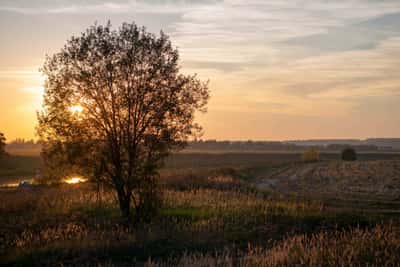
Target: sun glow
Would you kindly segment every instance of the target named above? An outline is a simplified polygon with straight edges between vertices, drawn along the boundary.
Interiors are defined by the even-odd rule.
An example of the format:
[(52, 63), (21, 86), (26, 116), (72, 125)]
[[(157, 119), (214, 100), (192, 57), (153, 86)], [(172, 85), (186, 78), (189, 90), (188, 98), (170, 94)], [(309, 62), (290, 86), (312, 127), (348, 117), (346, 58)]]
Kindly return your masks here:
[(69, 110), (70, 110), (70, 112), (75, 114), (78, 113), (78, 114), (82, 112), (83, 111), (83, 107), (80, 105), (75, 105), (71, 106)]
[(88, 180), (80, 177), (71, 177), (66, 179), (65, 178), (65, 183), (70, 184), (75, 184), (85, 182)]

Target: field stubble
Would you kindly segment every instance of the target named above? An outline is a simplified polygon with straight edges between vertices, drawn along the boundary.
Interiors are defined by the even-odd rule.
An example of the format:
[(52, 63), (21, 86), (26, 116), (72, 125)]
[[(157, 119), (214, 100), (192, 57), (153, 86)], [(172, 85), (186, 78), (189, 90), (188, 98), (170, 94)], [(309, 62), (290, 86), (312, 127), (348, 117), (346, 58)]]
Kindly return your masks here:
[(284, 195), (295, 195), (300, 198), (317, 199), (334, 204), (340, 205), (344, 203), (350, 204), (351, 208), (363, 207), (367, 210), (374, 211), (378, 204), (381, 213), (385, 207), (386, 212), (397, 212), (400, 205), (400, 160), (375, 160), (373, 161), (358, 161), (354, 162), (330, 161), (306, 164), (295, 164), (287, 168), (284, 168), (277, 172), (271, 173), (259, 178), (257, 184), (258, 188), (278, 192)]
[[(366, 214), (358, 209), (350, 209), (347, 201), (346, 208), (331, 204), (325, 194), (321, 199), (300, 197), (299, 176), (305, 187), (309, 182), (312, 188), (326, 187), (337, 190), (345, 187), (331, 184), (323, 180), (333, 175), (337, 184), (351, 178), (357, 186), (356, 181), (372, 180), (369, 184), (394, 181), (398, 170), (398, 162), (384, 161), (340, 164), (334, 161), (314, 164), (305, 164), (285, 162), (249, 168), (227, 168), (211, 171), (203, 169), (198, 173), (189, 170), (179, 175), (173, 171), (164, 170), (160, 185), (163, 189), (163, 204), (157, 216), (148, 225), (126, 226), (121, 222), (115, 195), (108, 191), (102, 192), (100, 202), (92, 184), (39, 186), (23, 189), (0, 189), (0, 262), (20, 266), (32, 265), (41, 266), (53, 266), (59, 264), (66, 266), (130, 266), (134, 265), (167, 266), (319, 266), (323, 263), (327, 266), (352, 266), (356, 264), (374, 266), (400, 261), (400, 242), (397, 216), (393, 214), (371, 213)], [(260, 190), (255, 186), (267, 172), (269, 179), (283, 179), (288, 176), (279, 194), (269, 190)], [(384, 181), (373, 177), (375, 172), (387, 176)], [(397, 201), (391, 209), (398, 208)], [(350, 200), (346, 194), (346, 201)]]

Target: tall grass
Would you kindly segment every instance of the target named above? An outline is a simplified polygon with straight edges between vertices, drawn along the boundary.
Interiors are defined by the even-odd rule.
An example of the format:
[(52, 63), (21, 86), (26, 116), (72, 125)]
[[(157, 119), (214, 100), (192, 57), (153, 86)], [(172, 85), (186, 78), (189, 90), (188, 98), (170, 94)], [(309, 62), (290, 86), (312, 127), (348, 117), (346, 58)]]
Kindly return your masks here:
[(276, 266), (333, 266), (398, 266), (400, 261), (400, 233), (398, 228), (391, 223), (383, 225), (379, 225), (371, 229), (365, 229), (355, 228), (349, 231), (335, 231), (331, 232), (325, 231), (308, 235), (298, 235), (276, 243), (271, 249), (259, 247), (249, 246), (247, 250), (243, 251), (226, 250), (221, 252), (201, 254), (198, 253), (186, 254), (177, 259), (170, 259), (169, 261), (159, 262), (149, 259), (146, 265), (147, 267), (186, 266), (218, 266), (222, 267), (227, 266), (238, 266), (242, 267), (255, 266), (275, 267)]
[[(90, 184), (47, 186), (40, 186), (23, 189), (7, 189), (0, 192), (0, 263), (20, 265), (52, 266), (62, 264), (66, 266), (86, 265), (93, 266), (101, 265), (117, 266), (123, 264), (172, 265), (180, 264), (189, 266), (196, 261), (208, 264), (206, 260), (221, 262), (222, 266), (229, 266), (229, 262), (251, 265), (251, 255), (255, 254), (255, 259), (265, 257), (274, 251), (275, 255), (281, 255), (290, 244), (298, 244), (293, 247), (317, 242), (317, 238), (325, 238), (317, 245), (305, 248), (302, 253), (317, 250), (325, 241), (329, 243), (332, 235), (359, 225), (359, 230), (345, 234), (340, 238), (345, 238), (362, 232), (376, 222), (361, 215), (343, 214), (325, 207), (318, 202), (300, 201), (276, 198), (256, 190), (248, 184), (222, 172), (203, 177), (190, 176), (184, 183), (185, 177), (170, 176), (162, 178), (163, 204), (159, 214), (149, 224), (128, 226), (121, 223), (116, 196), (111, 192), (102, 192), (101, 202)], [(389, 237), (385, 231), (383, 237)]]

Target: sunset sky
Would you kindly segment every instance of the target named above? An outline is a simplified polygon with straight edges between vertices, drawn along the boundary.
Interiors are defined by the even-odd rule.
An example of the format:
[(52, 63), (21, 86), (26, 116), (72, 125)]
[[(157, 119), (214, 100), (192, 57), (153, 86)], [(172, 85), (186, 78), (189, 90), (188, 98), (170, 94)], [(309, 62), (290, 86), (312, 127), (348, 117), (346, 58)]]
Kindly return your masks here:
[(400, 0), (347, 0), (339, 1), (317, 0), (304, 1), (290, 0), (230, 0), (224, 1), (202, 0), (153, 0), (149, 1), (119, 0), (102, 1), (98, 0), (0, 0), (0, 132), (4, 132), (8, 140), (16, 138), (33, 138), (36, 121), (36, 110), (40, 109), (43, 80), (39, 71), (46, 54), (57, 52), (72, 35), (77, 35), (95, 22), (103, 24), (110, 20), (114, 27), (120, 26), (122, 22), (133, 22), (146, 26), (149, 31), (158, 33), (161, 29), (169, 35), (174, 46), (179, 48), (183, 73), (196, 73), (204, 80), (210, 79), (211, 98), (207, 114), (197, 117), (204, 127), (204, 139), (268, 140), (332, 138), (400, 137)]

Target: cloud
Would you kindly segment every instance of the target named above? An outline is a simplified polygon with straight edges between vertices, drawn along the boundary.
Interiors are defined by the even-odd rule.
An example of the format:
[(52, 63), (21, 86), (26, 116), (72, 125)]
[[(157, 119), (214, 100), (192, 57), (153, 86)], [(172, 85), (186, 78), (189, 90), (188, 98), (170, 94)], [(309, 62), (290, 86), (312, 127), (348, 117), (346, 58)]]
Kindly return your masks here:
[(174, 0), (166, 1), (132, 0), (112, 0), (108, 1), (96, 0), (89, 0), (85, 1), (75, 0), (40, 0), (36, 1), (24, 0), (4, 0), (0, 5), (0, 11), (12, 12), (26, 14), (99, 14), (103, 13), (110, 14), (125, 14), (134, 12), (137, 13), (179, 13), (190, 8), (192, 8), (202, 4), (212, 4), (220, 1), (217, 0)]
[(201, 69), (218, 70), (224, 72), (232, 72), (236, 71), (243, 70), (243, 66), (242, 65), (238, 63), (228, 62), (206, 61), (199, 61), (193, 60), (191, 61), (185, 61), (183, 64), (185, 68), (197, 69)]
[(306, 47), (313, 52), (330, 52), (352, 50), (370, 49), (376, 46), (381, 41), (391, 37), (400, 35), (400, 13), (389, 13), (391, 14), (386, 14), (355, 24), (344, 26), (328, 28), (324, 33), (310, 35), (308, 36), (293, 38), (285, 42), (288, 44), (302, 46)]
[(18, 69), (14, 70), (10, 69), (0, 69), (0, 79), (3, 78), (17, 78), (21, 79), (32, 78), (37, 78), (38, 75), (41, 75), (38, 72), (31, 69)]
[[(398, 33), (394, 30), (398, 24), (393, 13), (392, 18), (386, 13), (400, 11), (400, 3), (396, 1), (366, 1), (362, 0), (346, 1), (327, 1), (319, 0), (315, 1), (277, 0), (264, 1), (252, 0), (248, 1), (228, 0), (223, 2), (207, 3), (183, 11), (180, 19), (170, 24), (168, 30), (176, 44), (183, 49), (183, 59), (191, 61), (211, 61), (214, 68), (219, 65), (221, 71), (226, 71), (226, 61), (232, 61), (242, 65), (230, 69), (237, 71), (250, 68), (266, 68), (279, 64), (292, 62), (294, 60), (323, 54), (328, 52), (343, 51), (351, 49), (358, 50), (372, 48), (371, 44), (394, 36)], [(202, 63), (199, 67), (204, 68), (206, 63)], [(384, 24), (386, 30), (379, 30)], [(390, 33), (387, 26), (392, 24)], [(222, 53), (214, 53), (217, 49)], [(222, 64), (213, 64), (220, 61)]]
[(0, 11), (20, 13), (23, 14), (71, 14), (104, 13), (106, 12), (110, 14), (115, 13), (124, 13), (131, 12), (133, 7), (131, 4), (127, 3), (108, 2), (92, 1), (92, 3), (87, 3), (82, 5), (81, 3), (74, 3), (74, 1), (69, 2), (55, 1), (55, 3), (51, 3), (47, 4), (44, 0), (42, 4), (38, 3), (34, 5), (7, 5), (3, 3), (0, 7)]
[[(393, 38), (380, 42), (374, 49), (368, 50), (338, 52), (295, 60), (285, 64), (272, 65), (264, 68), (257, 67), (238, 70), (232, 73), (225, 73), (216, 86), (212, 83), (214, 89), (210, 109), (228, 112), (249, 112), (256, 113), (281, 114), (292, 116), (306, 116), (332, 118), (344, 118), (353, 114), (359, 114), (356, 116), (369, 116), (378, 110), (382, 110), (382, 102), (388, 102), (386, 108), (400, 112), (398, 105), (394, 105), (392, 99), (400, 99), (400, 77), (397, 72), (400, 67), (400, 38)], [(218, 90), (222, 85), (229, 89)]]

